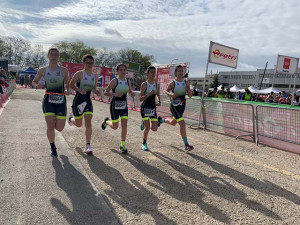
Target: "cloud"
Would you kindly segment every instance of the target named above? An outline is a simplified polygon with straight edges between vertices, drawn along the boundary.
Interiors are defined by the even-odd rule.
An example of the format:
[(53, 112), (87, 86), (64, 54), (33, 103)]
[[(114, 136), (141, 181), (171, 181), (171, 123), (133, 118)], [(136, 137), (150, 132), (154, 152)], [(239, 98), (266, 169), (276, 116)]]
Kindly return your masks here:
[[(238, 70), (251, 70), (264, 67), (265, 62), (269, 60), (269, 65), (275, 64), (277, 54), (281, 54), (299, 57), (300, 53), (300, 47), (297, 42), (300, 34), (300, 27), (297, 23), (300, 19), (300, 6), (296, 0), (275, 0), (270, 4), (264, 1), (244, 0), (213, 0), (209, 1), (201, 0), (147, 0), (122, 0), (109, 1), (105, 0), (78, 0), (70, 2), (38, 8), (33, 12), (22, 11), (19, 6), (12, 8), (4, 8), (0, 13), (0, 33), (3, 29), (5, 34), (18, 34), (27, 38), (32, 42), (47, 45), (64, 40), (73, 41), (80, 40), (93, 47), (100, 48), (105, 47), (116, 50), (125, 47), (134, 48), (145, 54), (152, 54), (156, 59), (157, 63), (169, 63), (172, 59), (177, 58), (181, 61), (189, 61), (191, 65), (190, 74), (194, 76), (204, 76), (208, 51), (210, 41), (216, 42), (239, 49), (240, 55)], [(221, 71), (231, 69), (210, 64), (209, 69)]]

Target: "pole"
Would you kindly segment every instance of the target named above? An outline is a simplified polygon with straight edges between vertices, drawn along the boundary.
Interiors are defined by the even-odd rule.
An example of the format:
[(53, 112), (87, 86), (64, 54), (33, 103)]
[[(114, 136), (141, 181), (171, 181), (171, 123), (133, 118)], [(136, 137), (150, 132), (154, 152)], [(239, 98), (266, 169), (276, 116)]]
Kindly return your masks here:
[(274, 68), (274, 72), (273, 76), (272, 87), (274, 87), (275, 78), (276, 72), (276, 68), (277, 66), (275, 64)]
[[(204, 92), (206, 80), (207, 73), (208, 69), (209, 61), (209, 53), (208, 56), (207, 62), (205, 75), (202, 89), (202, 97), (200, 102), (200, 104), (201, 102), (200, 107), (199, 122), (198, 127), (200, 127), (200, 121), (202, 113), (202, 109), (204, 104), (203, 105), (204, 101)], [(204, 130), (206, 127), (205, 122), (203, 125), (204, 125)]]
[(264, 77), (268, 63), (268, 62), (267, 60), (264, 71), (261, 82), (259, 88), (260, 91), (261, 89), (261, 87)]
[(296, 80), (297, 74), (297, 69), (296, 72), (294, 75), (294, 82), (293, 86), (294, 84), (293, 89), (292, 101), (291, 105), (295, 105), (294, 104), (295, 97), (294, 99), (295, 93)]

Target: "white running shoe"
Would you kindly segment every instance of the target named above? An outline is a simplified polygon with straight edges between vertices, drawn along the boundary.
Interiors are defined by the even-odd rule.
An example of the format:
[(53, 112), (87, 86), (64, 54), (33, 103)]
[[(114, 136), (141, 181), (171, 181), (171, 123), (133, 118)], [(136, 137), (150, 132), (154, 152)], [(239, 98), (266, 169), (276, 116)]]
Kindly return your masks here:
[(90, 145), (86, 145), (84, 152), (84, 153), (88, 154), (92, 154), (93, 152)]

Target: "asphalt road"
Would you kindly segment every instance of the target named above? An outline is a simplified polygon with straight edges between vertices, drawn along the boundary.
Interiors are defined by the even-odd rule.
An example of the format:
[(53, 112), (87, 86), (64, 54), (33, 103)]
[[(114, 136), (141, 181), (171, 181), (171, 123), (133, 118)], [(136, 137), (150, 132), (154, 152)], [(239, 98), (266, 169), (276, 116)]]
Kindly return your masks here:
[[(16, 89), (7, 105), (0, 116), (0, 153), (1, 157), (0, 194), (0, 224), (165, 224), (300, 224), (300, 155), (264, 146), (257, 146), (253, 143), (208, 131), (187, 128), (189, 142), (196, 148), (188, 154), (184, 152), (183, 145), (179, 132), (179, 126), (173, 127), (163, 124), (157, 132), (150, 132), (148, 142), (150, 152), (141, 151), (142, 133), (139, 128), (141, 118), (139, 112), (129, 111), (128, 132), (126, 145), (129, 151), (128, 155), (120, 154), (118, 150), (120, 142), (120, 130), (107, 129), (103, 132), (100, 126), (104, 118), (109, 115), (109, 104), (93, 101), (94, 110), (92, 145), (94, 156), (86, 156), (83, 152), (85, 145), (85, 129), (67, 125), (61, 133), (56, 132), (56, 142), (59, 156), (53, 159), (49, 154), (50, 147), (46, 135), (46, 124), (42, 113), (41, 102), (43, 95), (43, 90)], [(68, 110), (70, 113), (73, 96), (68, 96)]]

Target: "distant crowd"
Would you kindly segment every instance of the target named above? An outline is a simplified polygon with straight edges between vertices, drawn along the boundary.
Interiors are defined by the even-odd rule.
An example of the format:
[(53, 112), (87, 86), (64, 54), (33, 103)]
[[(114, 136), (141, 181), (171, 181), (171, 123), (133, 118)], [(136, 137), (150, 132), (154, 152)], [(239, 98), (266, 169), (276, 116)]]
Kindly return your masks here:
[(207, 93), (206, 97), (237, 100), (253, 101), (271, 103), (278, 104), (282, 104), (295, 105), (299, 106), (299, 95), (298, 97), (295, 93), (294, 96), (294, 102), (292, 94), (288, 94), (284, 91), (280, 92), (277, 94), (273, 92), (273, 91), (268, 94), (260, 94), (252, 93), (248, 88), (244, 88), (245, 92), (231, 92), (229, 87), (225, 90), (224, 86), (223, 88), (222, 86), (220, 91), (216, 86), (213, 91)]

